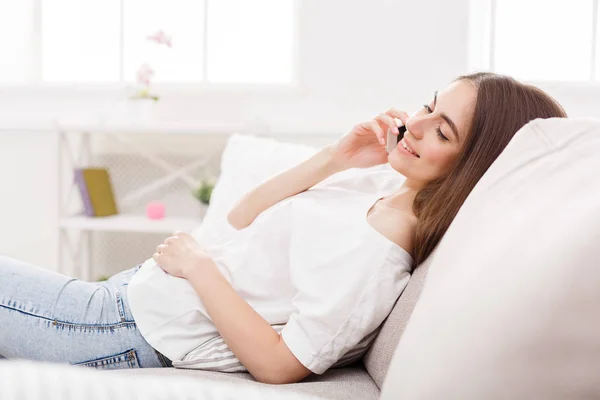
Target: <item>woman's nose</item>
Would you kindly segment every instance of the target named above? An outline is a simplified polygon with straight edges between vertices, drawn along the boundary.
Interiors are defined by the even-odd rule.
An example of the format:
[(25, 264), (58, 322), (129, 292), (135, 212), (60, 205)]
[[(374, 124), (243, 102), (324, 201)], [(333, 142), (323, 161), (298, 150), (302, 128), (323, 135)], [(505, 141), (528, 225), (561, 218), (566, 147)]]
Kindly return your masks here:
[(413, 136), (419, 139), (421, 138), (424, 131), (424, 128), (426, 124), (425, 118), (421, 116), (415, 116), (407, 120), (406, 125), (407, 130), (411, 132)]

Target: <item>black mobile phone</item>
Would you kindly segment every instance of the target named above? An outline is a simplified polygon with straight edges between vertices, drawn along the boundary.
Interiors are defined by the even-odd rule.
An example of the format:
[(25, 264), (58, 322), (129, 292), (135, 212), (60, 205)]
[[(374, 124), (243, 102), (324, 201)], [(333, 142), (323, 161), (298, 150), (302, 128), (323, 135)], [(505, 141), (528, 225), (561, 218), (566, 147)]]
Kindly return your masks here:
[(403, 126), (398, 126), (399, 132), (399, 134), (394, 134), (389, 131), (388, 130), (387, 144), (386, 149), (388, 153), (389, 154), (397, 145), (402, 139), (403, 138), (406, 131), (406, 127), (402, 125)]

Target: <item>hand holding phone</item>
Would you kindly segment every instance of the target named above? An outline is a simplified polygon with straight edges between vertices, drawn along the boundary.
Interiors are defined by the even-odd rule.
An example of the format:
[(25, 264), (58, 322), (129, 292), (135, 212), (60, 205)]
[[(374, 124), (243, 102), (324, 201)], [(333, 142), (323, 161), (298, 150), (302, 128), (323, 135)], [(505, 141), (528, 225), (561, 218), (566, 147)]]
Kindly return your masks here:
[(356, 168), (366, 168), (386, 163), (388, 160), (388, 155), (402, 138), (405, 131), (404, 124), (409, 118), (408, 114), (403, 111), (392, 109), (389, 110), (376, 116), (374, 119), (357, 124), (351, 131), (329, 147), (332, 158), (332, 162), (341, 169)]
[(407, 129), (404, 125), (400, 125), (402, 126), (398, 126), (399, 134), (396, 134), (392, 129), (388, 129), (387, 131), (387, 135), (386, 150), (388, 154), (392, 152), (393, 150), (402, 139)]

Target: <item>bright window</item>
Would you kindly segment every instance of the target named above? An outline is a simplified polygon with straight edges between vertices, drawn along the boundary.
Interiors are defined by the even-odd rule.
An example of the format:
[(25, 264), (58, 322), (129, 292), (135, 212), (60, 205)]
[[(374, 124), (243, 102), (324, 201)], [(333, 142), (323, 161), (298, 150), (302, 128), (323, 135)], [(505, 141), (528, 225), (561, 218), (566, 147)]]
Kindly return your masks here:
[[(34, 0), (0, 1), (0, 49), (5, 56), (0, 63), (0, 82), (7, 83), (47, 82), (62, 83), (86, 82), (90, 83), (135, 82), (137, 70), (146, 63), (155, 71), (153, 82), (267, 83), (292, 83), (295, 37), (295, 0)], [(161, 30), (172, 38), (172, 47), (157, 44), (146, 38)]]
[(103, 82), (119, 81), (120, 75), (119, 57), (120, 31), (120, 0), (51, 0), (42, 3), (41, 18), (42, 80), (52, 82), (80, 82), (84, 81)]
[(208, 29), (207, 70), (208, 80), (212, 82), (249, 82), (272, 83), (285, 82), (291, 80), (293, 29), (292, 31), (293, 9), (291, 1), (271, 0), (219, 0), (208, 2), (208, 15), (214, 17), (208, 19)]
[(524, 80), (553, 81), (587, 81), (600, 79), (600, 58), (598, 31), (598, 0), (579, 0), (575, 1), (563, 0), (548, 1), (542, 0), (484, 0), (488, 6), (482, 6), (482, 0), (472, 0), (471, 6), (477, 8), (479, 13), (472, 13), (471, 25), (476, 26), (478, 30), (471, 30), (472, 42), (476, 40), (479, 46), (477, 50), (487, 54), (474, 58), (480, 61), (476, 67), (492, 70)]

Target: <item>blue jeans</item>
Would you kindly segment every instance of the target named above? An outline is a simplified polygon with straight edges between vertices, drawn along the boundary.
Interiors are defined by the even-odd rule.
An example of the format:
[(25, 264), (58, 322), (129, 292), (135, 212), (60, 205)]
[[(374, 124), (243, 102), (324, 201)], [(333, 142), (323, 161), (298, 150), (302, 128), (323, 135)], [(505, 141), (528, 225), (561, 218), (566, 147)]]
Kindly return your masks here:
[(139, 266), (117, 273), (104, 282), (86, 282), (0, 255), (0, 358), (15, 358), (62, 363), (106, 369), (164, 367), (171, 365), (169, 360), (150, 346), (141, 335), (131, 313), (127, 299), (127, 286), (131, 277), (140, 267)]

